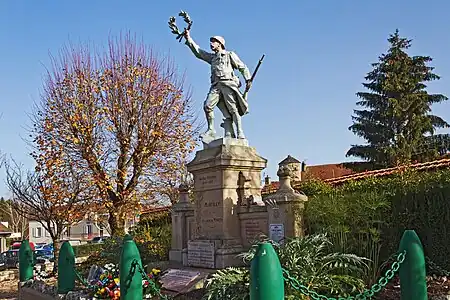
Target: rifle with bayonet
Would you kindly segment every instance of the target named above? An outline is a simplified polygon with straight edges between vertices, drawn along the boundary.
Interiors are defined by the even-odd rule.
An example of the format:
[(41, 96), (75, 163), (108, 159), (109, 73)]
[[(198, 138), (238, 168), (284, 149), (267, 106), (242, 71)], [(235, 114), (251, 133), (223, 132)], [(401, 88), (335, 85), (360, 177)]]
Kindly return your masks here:
[[(253, 81), (260, 67), (265, 56), (264, 53), (258, 62), (258, 63), (249, 81), (251, 82), (249, 83), (253, 83)], [(248, 85), (247, 84), (243, 94), (243, 98), (246, 99), (247, 99), (247, 96), (250, 89), (250, 86)]]

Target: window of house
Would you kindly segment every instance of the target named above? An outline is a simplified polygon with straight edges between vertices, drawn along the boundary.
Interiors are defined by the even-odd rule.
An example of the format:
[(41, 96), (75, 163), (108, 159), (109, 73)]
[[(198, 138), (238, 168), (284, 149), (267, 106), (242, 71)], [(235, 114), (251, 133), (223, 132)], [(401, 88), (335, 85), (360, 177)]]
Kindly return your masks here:
[(35, 233), (34, 237), (39, 238), (41, 238), (43, 234), (43, 228), (41, 227), (36, 227), (35, 229)]
[(87, 224), (86, 227), (86, 232), (88, 235), (92, 234), (93, 228), (92, 229), (92, 224)]

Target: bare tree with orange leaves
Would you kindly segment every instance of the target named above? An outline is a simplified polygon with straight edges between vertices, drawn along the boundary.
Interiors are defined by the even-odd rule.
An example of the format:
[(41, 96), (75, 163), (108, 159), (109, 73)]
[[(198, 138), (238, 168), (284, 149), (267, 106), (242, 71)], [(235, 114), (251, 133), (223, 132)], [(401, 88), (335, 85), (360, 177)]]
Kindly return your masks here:
[(24, 171), (22, 167), (15, 163), (6, 162), (5, 164), (7, 185), (12, 194), (11, 205), (16, 212), (29, 220), (34, 220), (40, 223), (49, 234), (52, 240), (54, 249), (55, 264), (57, 261), (59, 246), (59, 242), (65, 228), (81, 220), (85, 215), (87, 206), (91, 201), (92, 193), (85, 181), (85, 177), (79, 177), (69, 173), (74, 169), (67, 165), (64, 173), (60, 172), (61, 165), (54, 167), (49, 165), (49, 168), (37, 167), (36, 171)]
[(110, 39), (108, 50), (103, 53), (91, 51), (89, 47), (71, 47), (62, 52), (59, 59), (53, 59), (53, 70), (49, 71), (36, 118), (34, 133), (38, 147), (36, 153), (42, 156), (42, 165), (48, 160), (53, 162), (52, 153), (47, 149), (56, 147), (71, 161), (75, 170), (83, 174), (97, 190), (97, 197), (108, 211), (110, 229), (113, 235), (123, 234), (126, 214), (133, 211), (137, 211), (142, 200), (154, 199), (162, 182), (179, 180), (177, 170), (182, 167), (190, 153), (194, 150), (198, 129), (195, 125), (195, 117), (191, 110), (191, 98), (187, 94), (172, 62), (167, 58), (159, 58), (146, 46), (129, 35), (115, 39)]

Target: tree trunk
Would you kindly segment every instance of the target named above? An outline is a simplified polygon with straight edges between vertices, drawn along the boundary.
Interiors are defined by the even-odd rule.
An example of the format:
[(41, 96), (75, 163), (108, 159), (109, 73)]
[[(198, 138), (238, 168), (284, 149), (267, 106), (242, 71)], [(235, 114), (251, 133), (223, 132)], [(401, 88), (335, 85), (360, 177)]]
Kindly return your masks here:
[(109, 211), (109, 220), (108, 220), (111, 232), (111, 236), (123, 236), (125, 233), (125, 221), (123, 217), (123, 213), (119, 213), (120, 209), (115, 208), (117, 209)]
[(57, 272), (58, 265), (59, 249), (59, 239), (56, 237), (52, 237), (53, 247), (54, 260), (54, 264), (53, 271), (56, 272)]

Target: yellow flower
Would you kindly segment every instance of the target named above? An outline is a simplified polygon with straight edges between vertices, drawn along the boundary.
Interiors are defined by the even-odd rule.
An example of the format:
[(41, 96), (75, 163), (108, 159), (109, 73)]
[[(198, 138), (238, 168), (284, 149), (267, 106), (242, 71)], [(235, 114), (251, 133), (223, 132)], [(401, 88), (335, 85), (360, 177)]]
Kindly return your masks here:
[(159, 274), (161, 271), (162, 270), (156, 269), (152, 269), (152, 273), (155, 275)]

